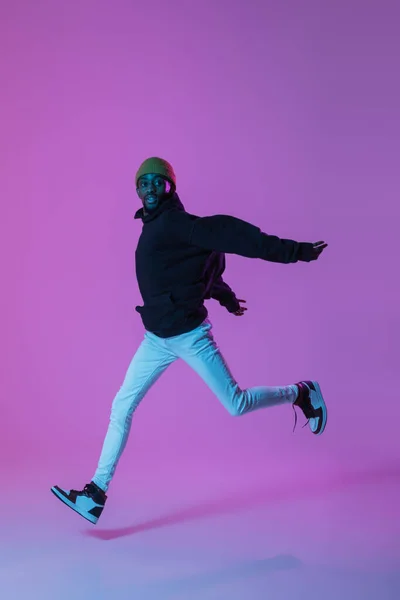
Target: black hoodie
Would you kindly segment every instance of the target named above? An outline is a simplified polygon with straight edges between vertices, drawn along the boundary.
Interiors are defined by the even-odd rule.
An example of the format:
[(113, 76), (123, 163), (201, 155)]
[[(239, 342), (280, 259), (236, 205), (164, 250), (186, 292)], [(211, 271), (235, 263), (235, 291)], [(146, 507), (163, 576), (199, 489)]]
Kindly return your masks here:
[(143, 225), (135, 255), (137, 281), (144, 305), (135, 307), (141, 315), (145, 329), (162, 338), (174, 336), (189, 332), (201, 324), (209, 314), (203, 301), (213, 297), (230, 312), (235, 312), (240, 306), (234, 292), (223, 280), (222, 275), (225, 269), (225, 252), (246, 257), (281, 263), (292, 263), (302, 260), (302, 252), (312, 244), (296, 242), (265, 234), (258, 228), (240, 219), (226, 215), (199, 217), (186, 212), (177, 193), (163, 201), (154, 212), (145, 215), (142, 207), (136, 212), (135, 219), (142, 219)]

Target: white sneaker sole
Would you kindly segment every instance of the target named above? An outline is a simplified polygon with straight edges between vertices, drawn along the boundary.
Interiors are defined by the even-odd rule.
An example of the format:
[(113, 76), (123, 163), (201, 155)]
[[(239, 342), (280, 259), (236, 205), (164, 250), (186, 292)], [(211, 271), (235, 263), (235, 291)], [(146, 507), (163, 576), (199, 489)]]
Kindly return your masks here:
[(54, 487), (52, 487), (51, 490), (54, 495), (65, 504), (84, 518), (93, 524), (97, 524), (98, 518), (90, 514), (85, 511), (79, 509), (79, 507), (70, 501)]
[(326, 426), (327, 420), (327, 410), (320, 386), (317, 381), (311, 381), (314, 386), (315, 390), (311, 390), (311, 394), (312, 404), (315, 409), (321, 409), (322, 415), (321, 420), (321, 424), (320, 429), (316, 433), (317, 427), (316, 423), (317, 419), (310, 419), (310, 427), (312, 432), (316, 435), (321, 435), (324, 431)]

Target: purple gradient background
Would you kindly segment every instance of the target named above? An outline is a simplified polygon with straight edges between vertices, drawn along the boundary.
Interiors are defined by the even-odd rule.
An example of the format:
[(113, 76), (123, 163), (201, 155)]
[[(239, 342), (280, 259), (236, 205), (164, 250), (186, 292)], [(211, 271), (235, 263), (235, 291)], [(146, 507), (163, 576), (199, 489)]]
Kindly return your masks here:
[[(216, 303), (208, 302), (215, 337), (241, 386), (289, 384), (305, 377), (320, 380), (329, 406), (329, 425), (321, 440), (299, 430), (293, 436), (291, 408), (275, 409), (232, 420), (194, 372), (181, 362), (172, 366), (145, 398), (134, 418), (130, 440), (115, 476), (103, 524), (116, 525), (126, 485), (147, 508), (146, 519), (158, 518), (164, 508), (181, 509), (180, 497), (210, 498), (257, 485), (278, 488), (277, 497), (303, 498), (305, 480), (316, 494), (359, 474), (379, 488), (383, 464), (396, 474), (399, 451), (399, 315), (398, 246), (400, 174), (399, 6), (392, 2), (247, 1), (153, 2), (104, 1), (17, 1), (3, 6), (0, 19), (1, 131), (1, 192), (0, 251), (2, 259), (1, 328), (2, 434), (0, 438), (2, 489), (28, 481), (41, 496), (37, 514), (52, 513), (55, 525), (64, 517), (72, 527), (77, 521), (62, 512), (48, 492), (49, 485), (81, 486), (94, 472), (108, 422), (111, 403), (144, 332), (134, 305), (141, 303), (134, 272), (134, 252), (141, 225), (132, 218), (139, 205), (134, 188), (134, 172), (148, 155), (162, 155), (174, 165), (180, 195), (188, 211), (201, 215), (227, 213), (248, 220), (266, 232), (303, 241), (326, 240), (330, 246), (317, 264), (277, 265), (228, 255), (225, 279), (249, 307), (246, 316), (236, 319)], [(400, 560), (388, 520), (379, 548), (399, 565)], [(394, 500), (392, 487), (378, 498), (360, 491), (365, 511)], [(324, 532), (330, 550), (344, 544), (337, 531)], [(118, 527), (136, 522), (134, 498), (129, 509)], [(341, 521), (338, 505), (325, 515), (328, 523)], [(378, 536), (366, 530), (359, 550)], [(199, 535), (196, 542), (205, 549), (207, 540)]]

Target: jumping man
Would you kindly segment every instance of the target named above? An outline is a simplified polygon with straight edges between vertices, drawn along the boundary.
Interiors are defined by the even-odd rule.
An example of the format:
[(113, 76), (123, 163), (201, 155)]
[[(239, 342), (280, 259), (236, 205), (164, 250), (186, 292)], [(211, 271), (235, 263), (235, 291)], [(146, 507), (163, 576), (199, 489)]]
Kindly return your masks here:
[(135, 213), (135, 218), (143, 223), (135, 255), (137, 281), (144, 305), (135, 307), (141, 316), (145, 331), (144, 337), (129, 366), (121, 387), (113, 400), (109, 424), (96, 470), (92, 479), (82, 490), (68, 490), (55, 486), (50, 489), (61, 501), (95, 525), (101, 515), (107, 499), (106, 494), (128, 439), (133, 413), (150, 388), (173, 362), (181, 358), (195, 370), (232, 416), (240, 416), (254, 410), (287, 403), (300, 409), (307, 419), (311, 433), (321, 435), (326, 427), (327, 411), (319, 384), (315, 381), (302, 381), (296, 384), (279, 387), (257, 387), (241, 389), (231, 373), (212, 335), (212, 327), (204, 301), (208, 299), (215, 299), (235, 316), (243, 316), (246, 310), (245, 300), (238, 298), (222, 277), (225, 270), (225, 254), (234, 254), (245, 257), (287, 264), (301, 261), (308, 262), (316, 260), (327, 246), (326, 242), (302, 243), (265, 234), (256, 226), (229, 215), (199, 217), (186, 212), (176, 190), (176, 177), (172, 166), (165, 160), (156, 157), (145, 160), (136, 174), (136, 190), (143, 206)]

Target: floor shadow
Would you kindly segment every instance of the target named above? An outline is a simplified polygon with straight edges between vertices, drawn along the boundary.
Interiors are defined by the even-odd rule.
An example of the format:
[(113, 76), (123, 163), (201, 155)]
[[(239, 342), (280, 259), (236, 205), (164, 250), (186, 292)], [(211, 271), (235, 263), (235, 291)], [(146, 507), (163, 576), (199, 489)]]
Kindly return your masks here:
[(231, 583), (277, 571), (296, 569), (302, 567), (302, 562), (298, 559), (290, 555), (280, 555), (270, 558), (257, 560), (253, 560), (230, 565), (210, 572), (201, 573), (173, 580), (163, 580), (147, 584), (141, 592), (141, 597), (145, 600), (148, 592), (154, 599), (154, 593), (159, 591), (163, 598), (167, 598), (170, 594), (187, 593), (193, 589), (198, 590), (223, 584)]
[(246, 510), (279, 502), (292, 501), (314, 497), (319, 497), (355, 485), (387, 482), (391, 480), (400, 482), (400, 466), (396, 465), (392, 467), (386, 467), (381, 469), (362, 472), (349, 472), (338, 475), (331, 480), (322, 482), (318, 480), (297, 482), (293, 484), (289, 482), (286, 486), (276, 487), (260, 486), (241, 494), (239, 493), (222, 498), (211, 500), (200, 505), (184, 508), (143, 522), (120, 528), (110, 529), (90, 529), (83, 532), (87, 536), (107, 541), (152, 530), (207, 518), (237, 513)]

